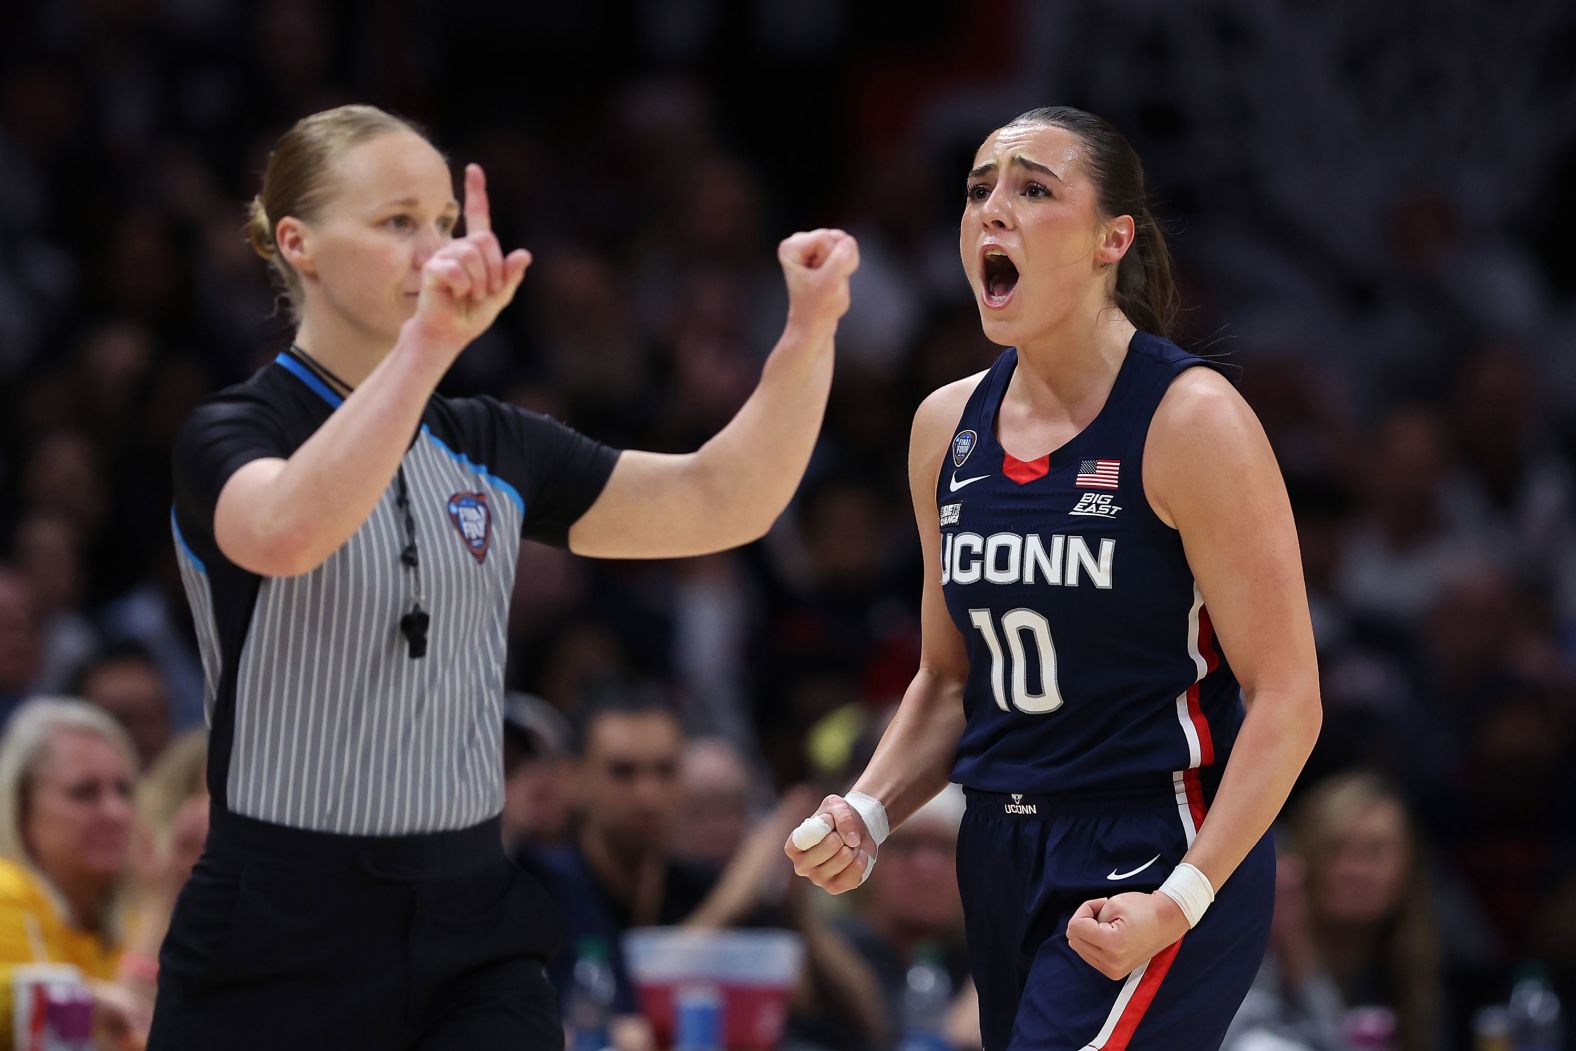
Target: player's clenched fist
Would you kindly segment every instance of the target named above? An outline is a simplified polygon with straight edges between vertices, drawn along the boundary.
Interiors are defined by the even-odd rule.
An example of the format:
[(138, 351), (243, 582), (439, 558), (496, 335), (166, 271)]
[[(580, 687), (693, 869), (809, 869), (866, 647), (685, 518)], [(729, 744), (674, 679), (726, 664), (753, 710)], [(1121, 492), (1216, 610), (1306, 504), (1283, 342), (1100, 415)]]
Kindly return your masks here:
[(840, 796), (827, 796), (816, 815), (804, 821), (793, 832), (784, 846), (784, 851), (794, 864), (795, 872), (831, 893), (838, 894), (861, 886), (875, 864), (875, 843), (859, 814)]
[(840, 230), (820, 229), (793, 234), (780, 243), (778, 257), (784, 271), (790, 302), (790, 323), (821, 329), (832, 328), (849, 308), (849, 279), (859, 265), (858, 244), (852, 236)]
[(420, 295), (414, 320), (429, 339), (457, 353), (485, 330), (512, 299), (531, 260), (530, 253), (520, 248), (504, 256), (492, 228), (484, 173), (479, 165), (469, 164), (465, 174), (465, 236), (449, 242), (433, 254), (422, 267)]
[(1086, 962), (1112, 980), (1122, 980), (1141, 964), (1180, 939), (1188, 930), (1187, 919), (1175, 902), (1163, 893), (1130, 892), (1107, 898), (1092, 899), (1081, 905), (1069, 922), (1067, 929), (1068, 944)]

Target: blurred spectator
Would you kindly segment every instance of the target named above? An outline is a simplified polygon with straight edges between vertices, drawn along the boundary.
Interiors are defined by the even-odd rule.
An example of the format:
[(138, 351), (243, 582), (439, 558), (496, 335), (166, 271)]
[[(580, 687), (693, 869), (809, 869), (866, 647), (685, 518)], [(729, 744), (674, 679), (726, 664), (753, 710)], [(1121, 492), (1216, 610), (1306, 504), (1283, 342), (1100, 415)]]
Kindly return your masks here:
[(1363, 514), (1348, 540), (1341, 576), (1342, 597), (1354, 610), (1392, 625), (1416, 623), (1439, 595), (1444, 583), (1457, 567), (1477, 553), (1464, 539), (1452, 536), (1443, 511), (1443, 487), (1448, 454), (1438, 414), (1419, 406), (1394, 411), (1365, 441), (1354, 467), (1363, 497)]
[(0, 725), (4, 724), (12, 712), (30, 693), (40, 666), (40, 641), (33, 594), (25, 576), (0, 563)]
[[(762, 640), (757, 679), (756, 720), (775, 748), (767, 749), (767, 758), (779, 783), (804, 777), (801, 742), (811, 725), (845, 703), (861, 700), (879, 704), (902, 692), (907, 680), (894, 681), (886, 658), (895, 652), (901, 654), (902, 675), (912, 675), (915, 619), (901, 595), (907, 594), (893, 559), (894, 512), (884, 503), (872, 480), (849, 474), (813, 481), (800, 501), (797, 546), (785, 544), (776, 554), (780, 577)], [(904, 537), (913, 535), (910, 517), (899, 519)]]
[(59, 511), (32, 511), (19, 522), (13, 542), (13, 552), (19, 572), (26, 578), (35, 602), (35, 613), (41, 634), (41, 663), (34, 687), (38, 692), (55, 693), (68, 690), (72, 673), (93, 654), (98, 645), (97, 631), (80, 611), (86, 598), (86, 570), (79, 531), (70, 517)]
[(745, 560), (732, 551), (686, 561), (674, 574), (672, 597), (674, 677), (686, 699), (686, 723), (694, 734), (725, 739), (736, 749), (752, 753), (759, 750), (758, 731), (751, 716), (749, 650), (759, 616), (759, 596)]
[(1447, 478), (1443, 496), (1455, 531), (1470, 539), (1471, 546), (1490, 555), (1495, 563), (1535, 589), (1567, 622), (1576, 617), (1576, 486), (1568, 464), (1558, 456), (1545, 418), (1544, 398), (1527, 357), (1508, 347), (1488, 347), (1470, 356), (1456, 373), (1449, 404), (1449, 424), (1458, 466)]
[(124, 895), (130, 882), (133, 827), (132, 794), (137, 762), (125, 732), (101, 710), (75, 700), (35, 699), (16, 711), (0, 743), (0, 996), (10, 1001), (10, 966), (33, 962), (68, 963), (79, 969), (94, 994), (96, 1025), (119, 1038), (144, 1039), (151, 1021), (152, 1001), (132, 993), (122, 977)]
[(1528, 958), (1555, 948), (1544, 936), (1541, 922), (1576, 851), (1576, 829), (1569, 817), (1576, 809), (1576, 737), (1569, 713), (1560, 709), (1570, 701), (1551, 688), (1523, 680), (1508, 680), (1477, 696), (1482, 709), (1468, 731), (1458, 780), (1444, 797), (1437, 836), (1473, 890), (1477, 901), (1513, 960)]
[(1345, 1028), (1346, 1007), (1339, 989), (1318, 962), (1309, 917), (1305, 866), (1298, 854), (1278, 843), (1276, 893), (1268, 953), (1222, 1045), (1222, 1051), (1350, 1051)]
[(184, 882), (201, 853), (206, 836), (209, 795), (207, 785), (208, 732), (202, 728), (183, 733), (168, 743), (138, 784), (136, 795), (137, 814), (154, 859), (168, 859), (168, 864), (156, 865), (162, 871), (167, 870), (176, 886)]
[(588, 701), (577, 714), (576, 824), (569, 844), (539, 850), (528, 845), (520, 860), (539, 874), (561, 911), (566, 934), (562, 949), (548, 967), (562, 1004), (572, 984), (575, 947), (591, 935), (609, 947), (609, 960), (618, 984), (614, 1013), (628, 1019), (639, 1012), (621, 949), (621, 934), (630, 927), (679, 923), (700, 905), (715, 878), (710, 872), (675, 862), (667, 854), (682, 802), (677, 782), (684, 735), (677, 714), (656, 694), (629, 687)]
[(1271, 1034), (1308, 1051), (1343, 1051), (1348, 1011), (1361, 1007), (1383, 1007), (1394, 1014), (1396, 1047), (1402, 1051), (1440, 1051), (1453, 1046), (1445, 1027), (1440, 925), (1425, 860), (1400, 797), (1371, 774), (1338, 775), (1308, 792), (1297, 808), (1295, 824), (1296, 855), (1282, 858), (1277, 881), (1277, 902), (1268, 957), (1224, 1046), (1249, 1050), (1260, 1034)]
[[(896, 21), (855, 5), (638, 4), (635, 18), (464, 0), (464, 18), (436, 18), (430, 5), (55, 2), (18, 8), (0, 65), (0, 541), (0, 721), (32, 693), (61, 691), (102, 646), (133, 640), (153, 656), (176, 731), (202, 723), (204, 683), (168, 531), (168, 444), (196, 398), (247, 375), (284, 346), (287, 316), (243, 237), (237, 208), (283, 123), (352, 97), (393, 106), (436, 127), (460, 160), (486, 163), (497, 225), (538, 254), (517, 307), (455, 366), (447, 392), (507, 395), (616, 444), (685, 449), (734, 408), (758, 370), (783, 293), (767, 250), (788, 229), (833, 224), (858, 232), (864, 253), (811, 483), (766, 542), (742, 553), (678, 563), (596, 566), (536, 544), (524, 547), (511, 614), (508, 682), (570, 713), (585, 694), (637, 675), (682, 696), (683, 727), (767, 760), (757, 806), (806, 774), (807, 733), (828, 712), (812, 749), (824, 775), (914, 668), (915, 579), (916, 544), (903, 483), (908, 421), (922, 394), (987, 366), (1000, 350), (982, 337), (955, 251), (961, 180), (980, 129), (1046, 101), (1082, 102), (1131, 131), (1174, 241), (1195, 350), (1228, 354), (1290, 480), (1320, 654), (1327, 731), (1295, 795), (1350, 767), (1378, 768), (1402, 787), (1432, 850), (1456, 862), (1511, 951), (1547, 955), (1576, 976), (1576, 853), (1568, 826), (1576, 637), (1576, 275), (1567, 248), (1576, 229), (1576, 84), (1567, 55), (1576, 12), (1556, 0), (1453, 6), (1446, 18), (1425, 0), (1376, 5), (1075, 0), (995, 11), (957, 2), (915, 6)], [(509, 806), (535, 841), (563, 840), (568, 760), (510, 752)], [(740, 810), (729, 797), (717, 831), (684, 838), (719, 864)], [(520, 108), (569, 76), (578, 84), (571, 104)], [(1484, 989), (1504, 984), (1511, 959), (1476, 975)], [(714, 765), (719, 791), (739, 773)]]
[(610, 261), (596, 251), (565, 244), (552, 251), (542, 251), (543, 265), (529, 289), (537, 314), (554, 391), (572, 407), (576, 420), (602, 440), (625, 446), (640, 441), (650, 412), (654, 367), (647, 335), (634, 325), (627, 297), (620, 294), (618, 280)]
[(88, 436), (79, 431), (58, 427), (43, 434), (32, 448), (23, 465), (21, 473), (23, 499), (30, 508), (67, 515), (87, 543), (95, 542), (108, 509), (107, 494), (109, 490), (103, 469), (101, 453)]
[(1352, 502), (1344, 486), (1332, 478), (1318, 475), (1303, 476), (1289, 475), (1287, 484), (1297, 528), (1315, 638), (1322, 654), (1351, 642), (1354, 629), (1351, 612), (1340, 597), (1338, 577), (1344, 553)]
[(204, 848), (208, 830), (209, 797), (206, 780), (208, 731), (196, 728), (172, 740), (138, 784), (135, 799), (139, 833), (134, 852), (135, 876), (131, 889), (126, 943), (121, 969), (123, 980), (151, 1002), (155, 995), (159, 951), (168, 928), (177, 895), (189, 877)]
[(698, 738), (690, 741), (684, 751), (681, 766), (681, 778), (683, 794), (684, 834), (676, 838), (672, 848), (675, 856), (683, 860), (721, 869), (738, 850), (751, 826), (756, 801), (761, 796), (759, 778), (736, 748), (728, 742), (717, 738)]
[(170, 702), (159, 670), (145, 650), (134, 642), (121, 642), (109, 646), (81, 668), (74, 683), (75, 694), (107, 711), (126, 730), (134, 745), (141, 768), (151, 769), (170, 740)]
[(539, 697), (522, 693), (511, 693), (506, 697), (503, 740), (504, 800), (501, 821), (505, 849), (512, 853), (532, 847), (559, 845), (568, 839), (573, 769), (569, 751), (570, 728), (564, 717)]
[(653, 691), (628, 686), (590, 699), (576, 715), (579, 745), (575, 831), (569, 846), (527, 851), (521, 859), (540, 874), (563, 913), (567, 946), (548, 966), (562, 997), (568, 991), (574, 960), (571, 949), (589, 935), (611, 947), (610, 960), (619, 990), (614, 1009), (627, 1018), (637, 1013), (635, 993), (620, 947), (623, 932), (635, 927), (686, 924), (705, 927), (792, 926), (805, 939), (806, 975), (795, 1003), (799, 1012), (818, 1015), (824, 1009), (843, 1019), (860, 1048), (879, 1022), (870, 1011), (875, 984), (846, 943), (817, 916), (803, 893), (779, 906), (791, 871), (780, 847), (791, 830), (816, 801), (803, 789), (788, 793), (766, 820), (756, 824), (723, 869), (679, 861), (672, 844), (689, 832), (679, 771), (686, 741), (677, 712)]
[(183, 596), (172, 538), (161, 547), (158, 558), (140, 583), (102, 608), (97, 619), (104, 639), (112, 644), (123, 641), (139, 645), (153, 660), (168, 694), (171, 730), (179, 732), (205, 723), (205, 677), (196, 646), (192, 614)]
[(896, 1047), (903, 1030), (907, 973), (923, 947), (939, 950), (956, 993), (947, 1030), (953, 1048), (974, 1048), (980, 1045), (978, 1002), (970, 979), (963, 934), (963, 909), (956, 878), (957, 843), (965, 805), (962, 789), (953, 784), (918, 810), (881, 844), (879, 865), (855, 900), (856, 911), (838, 924), (879, 979), (890, 1042), (877, 1046)]

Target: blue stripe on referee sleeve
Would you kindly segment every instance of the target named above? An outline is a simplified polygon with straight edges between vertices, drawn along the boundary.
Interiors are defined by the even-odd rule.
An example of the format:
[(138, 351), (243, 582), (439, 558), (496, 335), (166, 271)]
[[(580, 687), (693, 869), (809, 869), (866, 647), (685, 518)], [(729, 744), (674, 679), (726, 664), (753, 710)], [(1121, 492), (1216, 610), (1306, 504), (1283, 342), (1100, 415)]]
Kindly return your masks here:
[(439, 449), (466, 469), (481, 475), (488, 482), (504, 492), (516, 506), (519, 513), (524, 516), (525, 506), (522, 496), (514, 486), (504, 479), (494, 474), (484, 465), (475, 464), (463, 454), (455, 451), (430, 431), (428, 425), (422, 424), (421, 433), (434, 443)]
[(206, 566), (187, 542), (180, 529), (176, 516), (175, 507), (171, 506), (170, 519), (174, 537), (180, 547), (200, 572), (206, 574)]

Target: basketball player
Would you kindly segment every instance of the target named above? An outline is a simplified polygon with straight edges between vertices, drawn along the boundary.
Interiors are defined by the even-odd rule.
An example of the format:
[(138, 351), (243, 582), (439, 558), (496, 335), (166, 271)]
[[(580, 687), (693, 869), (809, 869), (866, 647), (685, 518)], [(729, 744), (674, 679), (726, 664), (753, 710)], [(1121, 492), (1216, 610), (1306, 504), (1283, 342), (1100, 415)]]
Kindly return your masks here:
[(1167, 248), (1145, 200), (1141, 164), (1125, 139), (1104, 120), (1069, 107), (1027, 112), (985, 139), (967, 179), (959, 247), (988, 338), (1008, 348), (989, 370), (940, 388), (920, 405), (911, 434), (910, 479), (925, 560), (921, 666), (877, 752), (850, 794), (823, 802), (820, 843), (784, 846), (798, 872), (836, 894), (860, 884), (886, 832), (953, 779), (968, 793), (957, 861), (986, 1051), (1200, 1051), (1217, 1047), (1262, 958), (1271, 914), (1274, 859), (1267, 832), (1310, 751), (1321, 723), (1314, 646), (1289, 501), (1264, 433), (1251, 411), (1222, 374), (1166, 339), (1176, 306)]

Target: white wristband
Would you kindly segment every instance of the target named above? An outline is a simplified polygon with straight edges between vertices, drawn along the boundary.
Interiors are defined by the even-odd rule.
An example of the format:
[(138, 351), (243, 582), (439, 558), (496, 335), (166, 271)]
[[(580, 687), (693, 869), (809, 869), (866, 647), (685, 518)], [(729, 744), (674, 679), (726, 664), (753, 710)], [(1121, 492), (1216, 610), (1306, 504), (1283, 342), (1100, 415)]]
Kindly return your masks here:
[(1190, 930), (1196, 926), (1214, 900), (1215, 892), (1207, 876), (1195, 866), (1184, 862), (1177, 866), (1158, 889), (1177, 903), (1187, 920)]
[(861, 792), (850, 792), (844, 797), (846, 801), (862, 819), (877, 846), (881, 845), (889, 834), (888, 818), (883, 804), (872, 796)]

